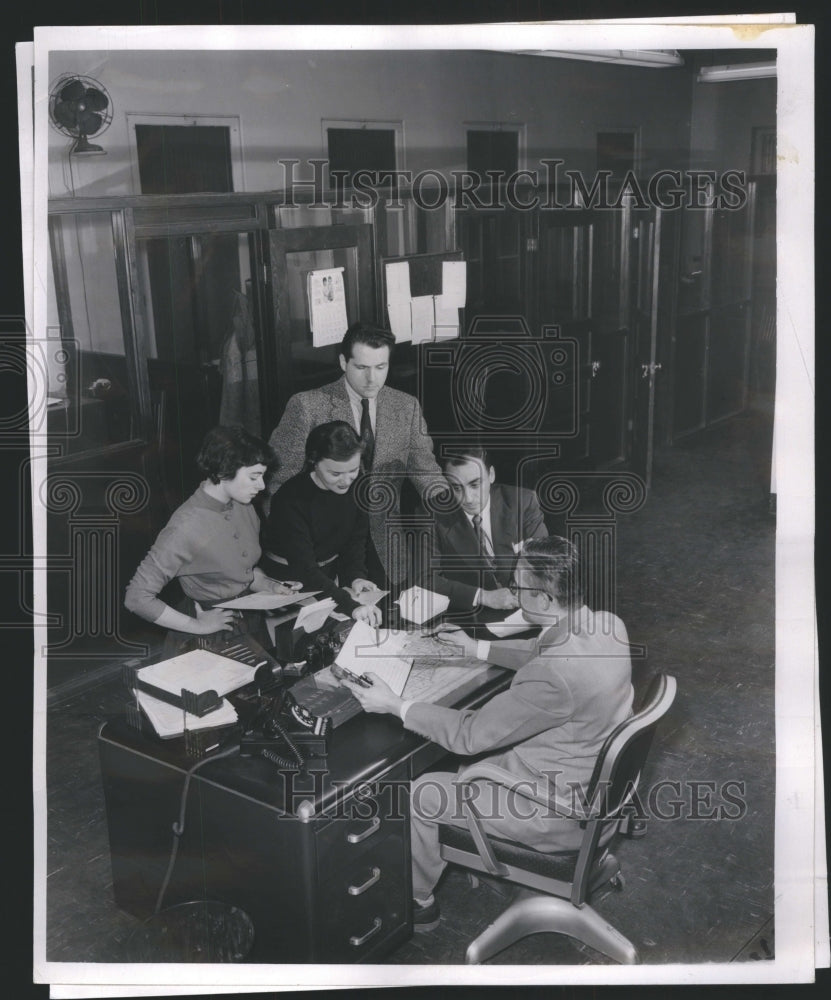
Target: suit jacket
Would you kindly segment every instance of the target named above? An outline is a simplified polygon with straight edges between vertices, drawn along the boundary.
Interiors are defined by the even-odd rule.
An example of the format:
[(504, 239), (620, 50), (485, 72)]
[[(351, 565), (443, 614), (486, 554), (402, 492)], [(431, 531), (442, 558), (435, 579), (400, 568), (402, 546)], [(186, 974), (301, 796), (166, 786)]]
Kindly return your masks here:
[[(370, 535), (382, 564), (394, 582), (400, 582), (407, 574), (407, 566), (392, 565), (387, 552), (386, 522), (388, 517), (399, 513), (401, 488), (404, 479), (408, 477), (421, 495), (446, 486), (434, 456), (432, 440), (427, 432), (418, 401), (409, 394), (384, 386), (377, 396), (374, 455), (371, 473), (372, 481), (379, 488), (371, 491), (375, 497), (389, 497), (383, 509), (370, 514)], [(354, 418), (343, 376), (336, 381), (320, 388), (295, 394), (289, 400), (282, 418), (268, 441), (279, 460), (279, 467), (269, 483), (269, 490), (272, 494), (284, 482), (301, 470), (304, 463), (306, 438), (315, 426), (335, 420), (342, 420), (354, 427)]]
[[(426, 736), (452, 753), (467, 756), (491, 752), (487, 759), (520, 781), (528, 781), (562, 811), (572, 805), (571, 783), (588, 784), (600, 748), (612, 729), (631, 715), (633, 696), (627, 632), (621, 620), (607, 612), (593, 612), (583, 606), (569, 632), (567, 624), (554, 626), (545, 633), (545, 649), (517, 672), (510, 687), (477, 709), (458, 710), (416, 701), (405, 711), (405, 727)], [(517, 839), (521, 839), (522, 818), (518, 817)]]
[(451, 609), (468, 609), (473, 606), (477, 588), (491, 589), (507, 586), (511, 577), (519, 543), (524, 539), (546, 537), (547, 531), (535, 492), (522, 488), (496, 483), (491, 486), (490, 499), (491, 539), (494, 551), (495, 573), (483, 571), (476, 534), (468, 518), (460, 508), (434, 515), (434, 543), (429, 566), (422, 575), (423, 584), (426, 588), (449, 597)]

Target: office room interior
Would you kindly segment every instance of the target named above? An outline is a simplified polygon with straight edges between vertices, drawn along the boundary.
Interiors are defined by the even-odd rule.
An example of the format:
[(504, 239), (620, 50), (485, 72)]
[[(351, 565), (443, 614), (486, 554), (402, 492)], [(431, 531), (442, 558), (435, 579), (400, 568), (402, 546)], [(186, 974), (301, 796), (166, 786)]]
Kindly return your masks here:
[[(776, 366), (776, 52), (744, 48), (653, 52), (633, 61), (490, 51), (51, 51), (50, 94), (75, 79), (107, 96), (89, 152), (57, 121), (48, 130), (47, 338), (42, 342), (48, 392), (42, 502), (46, 509), (50, 627), (46, 653), (47, 801), (46, 959), (53, 961), (122, 961), (143, 919), (116, 905), (96, 733), (128, 700), (122, 664), (158, 650), (162, 633), (123, 608), (125, 587), (162, 526), (200, 482), (194, 459), (204, 433), (219, 423), (238, 423), (267, 441), (292, 393), (325, 385), (340, 374), (334, 346), (313, 347), (306, 301), (306, 274), (317, 268), (342, 268), (348, 319), (388, 325), (387, 262), (410, 259), (411, 295), (439, 295), (442, 261), (466, 261), (466, 287), (458, 334), (440, 345), (403, 343), (394, 350), (387, 384), (418, 396), (436, 448), (473, 434), (457, 383), (466, 345), (500, 353), (486, 402), (493, 429), (522, 423), (515, 440), (503, 432), (492, 452), (498, 480), (539, 490), (548, 531), (608, 546), (587, 568), (588, 603), (620, 615), (638, 652), (632, 659), (636, 701), (655, 672), (669, 672), (679, 683), (676, 701), (659, 728), (642, 779), (648, 787), (675, 781), (683, 801), (616, 852), (627, 884), (599, 894), (596, 909), (635, 943), (644, 963), (761, 961), (774, 958), (774, 557), (776, 490), (772, 453)], [(477, 885), (451, 867), (437, 891), (444, 919), (438, 931), (408, 937), (371, 960), (387, 964), (463, 963), (466, 945), (504, 908), (513, 889), (485, 876)], [(499, 963), (551, 965), (610, 961), (566, 936), (537, 933), (493, 959)], [(533, 373), (504, 363), (506, 348), (538, 361), (543, 403), (533, 414), (536, 442), (519, 402), (537, 396)], [(351, 186), (357, 169), (401, 172), (395, 184)], [(741, 782), (740, 807), (721, 797), (727, 780)], [(333, 185), (329, 169), (345, 169), (346, 183)], [(710, 71), (726, 64), (735, 72), (721, 79)], [(575, 486), (563, 503), (559, 482)]]

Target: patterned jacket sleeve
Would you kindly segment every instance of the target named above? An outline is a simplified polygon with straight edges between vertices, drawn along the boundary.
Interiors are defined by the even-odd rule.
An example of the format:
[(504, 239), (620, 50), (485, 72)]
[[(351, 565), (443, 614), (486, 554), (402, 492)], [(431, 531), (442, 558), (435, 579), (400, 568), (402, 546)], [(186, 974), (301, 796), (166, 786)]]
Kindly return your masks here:
[(313, 426), (303, 394), (296, 394), (288, 400), (283, 416), (269, 438), (269, 444), (277, 456), (278, 461), (276, 470), (271, 475), (268, 485), (269, 497), (285, 482), (300, 471), (304, 465), (306, 440)]
[(423, 417), (420, 405), (414, 397), (410, 397), (412, 401), (411, 421), (409, 435), (409, 447), (407, 457), (407, 474), (422, 497), (433, 491), (446, 489), (446, 483), (435, 457), (433, 442)]

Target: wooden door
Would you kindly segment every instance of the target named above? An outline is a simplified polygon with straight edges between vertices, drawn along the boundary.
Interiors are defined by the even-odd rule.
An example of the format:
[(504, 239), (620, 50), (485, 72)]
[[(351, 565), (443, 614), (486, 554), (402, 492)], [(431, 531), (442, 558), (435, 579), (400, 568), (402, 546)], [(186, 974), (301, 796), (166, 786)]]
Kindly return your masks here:
[(470, 323), (478, 316), (523, 316), (529, 323), (533, 318), (526, 316), (528, 302), (527, 285), (529, 274), (527, 259), (530, 213), (504, 210), (494, 211), (475, 211), (460, 213), (457, 220), (459, 244), (467, 264), (467, 283), (466, 317)]
[(361, 320), (375, 322), (375, 291), (373, 261), (372, 227), (368, 224), (292, 228), (268, 231), (265, 235), (267, 256), (265, 298), (272, 327), (264, 338), (260, 379), (260, 390), (264, 400), (265, 437), (276, 426), (290, 396), (296, 392), (317, 387), (332, 381), (340, 375), (336, 346), (314, 347), (306, 291), (306, 277), (310, 270), (343, 266), (348, 324)]
[(658, 359), (658, 335), (661, 268), (661, 241), (663, 217), (660, 211), (651, 210), (647, 213), (639, 213), (633, 221), (633, 235), (636, 247), (633, 280), (633, 323), (635, 350), (633, 408), (631, 434), (631, 451), (632, 469), (641, 476), (648, 488), (650, 484), (655, 440), (656, 381), (662, 373), (662, 364)]

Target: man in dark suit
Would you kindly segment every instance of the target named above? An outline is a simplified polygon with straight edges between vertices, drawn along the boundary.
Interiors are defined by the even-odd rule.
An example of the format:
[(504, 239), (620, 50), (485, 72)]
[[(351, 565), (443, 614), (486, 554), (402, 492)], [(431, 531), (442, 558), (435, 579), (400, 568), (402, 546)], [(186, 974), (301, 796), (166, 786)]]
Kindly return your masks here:
[(509, 588), (516, 556), (523, 540), (546, 537), (547, 531), (536, 495), (533, 491), (495, 482), (495, 470), (484, 447), (468, 446), (457, 450), (442, 459), (443, 471), (455, 503), (450, 510), (436, 509), (433, 517), (434, 543), (429, 565), (423, 569), (422, 580), (426, 588), (449, 597), (451, 610), (467, 610), (481, 607), (501, 611), (517, 608), (517, 600)]
[(304, 467), (306, 438), (313, 428), (328, 421), (343, 420), (355, 427), (365, 445), (363, 464), (372, 477), (359, 495), (385, 499), (383, 511), (370, 512), (369, 576), (382, 587), (388, 579), (394, 584), (403, 581), (409, 569), (401, 559), (392, 557), (388, 546), (387, 519), (399, 513), (402, 483), (408, 477), (421, 496), (444, 486), (418, 401), (412, 395), (385, 386), (395, 337), (390, 331), (360, 322), (349, 327), (339, 348), (339, 361), (343, 374), (341, 378), (320, 388), (295, 394), (289, 400), (282, 418), (268, 441), (279, 459), (279, 467), (268, 485), (271, 493)]

